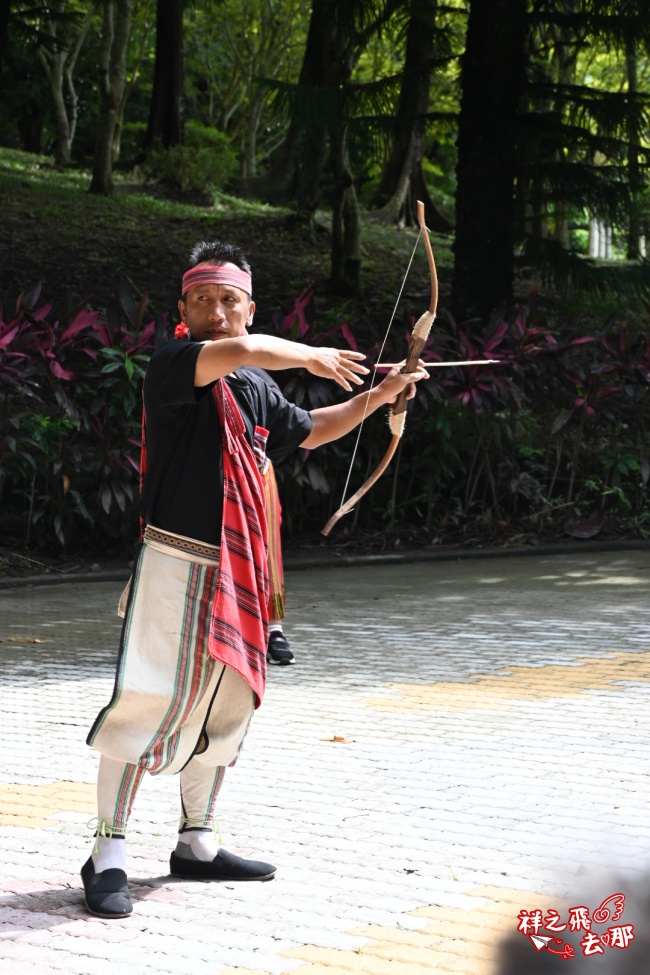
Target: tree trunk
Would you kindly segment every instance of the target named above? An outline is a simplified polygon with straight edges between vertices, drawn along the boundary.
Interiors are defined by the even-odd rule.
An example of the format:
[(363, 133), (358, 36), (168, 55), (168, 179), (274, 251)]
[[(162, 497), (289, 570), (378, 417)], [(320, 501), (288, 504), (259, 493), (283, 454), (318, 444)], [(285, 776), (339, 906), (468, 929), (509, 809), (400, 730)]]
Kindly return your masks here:
[(72, 157), (72, 145), (76, 124), (78, 100), (75, 96), (67, 106), (63, 88), (64, 76), (62, 58), (66, 57), (66, 52), (57, 52), (53, 57), (48, 77), (53, 104), (57, 137), (55, 155), (56, 161), (61, 165), (70, 165)]
[(112, 164), (114, 165), (119, 161), (121, 153), (121, 143), (124, 120), (124, 109), (121, 104), (116, 114), (115, 122), (113, 132), (113, 136), (111, 144), (111, 154)]
[(600, 226), (598, 221), (594, 215), (590, 213), (589, 220), (588, 247), (588, 258), (598, 258), (599, 254), (600, 238)]
[[(125, 80), (116, 119), (112, 147), (112, 160), (114, 165), (119, 161), (121, 150), (121, 141), (125, 110), (128, 100), (137, 88), (138, 84), (140, 71), (144, 57), (151, 26), (147, 20), (144, 26), (141, 25), (137, 33), (139, 45), (132, 68), (131, 77)], [(135, 13), (135, 7), (132, 11), (132, 19)], [(133, 24), (130, 32), (133, 33)], [(128, 47), (127, 49), (127, 61), (128, 59)]]
[(332, 165), (335, 181), (335, 192), (332, 210), (331, 285), (338, 294), (353, 295), (358, 292), (361, 262), (360, 253), (361, 230), (359, 208), (347, 151), (344, 127), (334, 127), (330, 136)]
[(556, 204), (555, 213), (554, 227), (552, 239), (558, 242), (566, 250), (570, 249), (569, 225), (566, 211), (564, 204)]
[(319, 202), (321, 177), (327, 158), (327, 144), (330, 124), (338, 107), (340, 93), (348, 85), (355, 66), (370, 37), (390, 18), (404, 0), (384, 0), (375, 17), (361, 30), (356, 26), (365, 0), (313, 0), (303, 62), (294, 94), (295, 110), (284, 141), (270, 170), (254, 179), (233, 181), (238, 192), (274, 203), (296, 201), (298, 212), (310, 219)]
[(543, 178), (539, 173), (534, 173), (530, 181), (530, 226), (526, 235), (526, 253), (531, 256), (538, 255), (542, 250), (544, 241), (548, 235), (547, 207), (545, 197), (545, 190)]
[[(78, 109), (78, 97), (75, 88), (73, 74), (77, 59), (86, 36), (94, 11), (94, 6), (86, 14), (80, 26), (76, 28), (71, 28), (67, 36), (57, 36), (58, 25), (56, 20), (48, 21), (48, 28), (54, 44), (50, 47), (39, 46), (38, 56), (45, 71), (52, 97), (57, 135), (57, 144), (55, 154), (58, 164), (67, 165), (72, 161), (72, 146), (76, 128)], [(52, 5), (52, 13), (59, 14), (64, 12), (65, 5), (64, 0), (60, 0)]]
[(514, 267), (514, 242), (516, 158), (516, 114), (525, 78), (526, 0), (471, 0), (461, 81), (462, 90), (458, 139), (455, 259), (452, 303), (456, 316), (478, 315), (483, 318), (512, 294)]
[(38, 53), (46, 73), (51, 93), (54, 112), (56, 132), (56, 140), (55, 159), (59, 165), (69, 165), (72, 160), (72, 147), (76, 126), (78, 111), (78, 100), (70, 71), (66, 77), (65, 64), (70, 52), (60, 49), (45, 53), (41, 48)]
[(145, 143), (146, 150), (158, 144), (164, 148), (184, 143), (184, 120), (185, 108), (184, 85), (183, 20), (183, 0), (157, 0), (156, 17), (156, 43), (154, 77), (149, 120)]
[(351, 0), (313, 0), (303, 62), (294, 95), (296, 108), (284, 142), (271, 169), (260, 177), (235, 183), (239, 189), (271, 202), (295, 201), (298, 212), (308, 221), (319, 203), (321, 175), (327, 158), (328, 130), (340, 102), (339, 93), (349, 82), (357, 56), (353, 56), (353, 37), (341, 33), (342, 23), (348, 23), (344, 13)]
[[(448, 233), (453, 229), (453, 225), (437, 207), (430, 194), (422, 167), (423, 147), (415, 148), (407, 149), (403, 156), (403, 166), (395, 184), (392, 196), (379, 210), (367, 211), (366, 217), (387, 225), (395, 225), (400, 228), (417, 225), (417, 202), (422, 201), (425, 205), (427, 225), (430, 230), (443, 234)], [(414, 146), (417, 138), (413, 133), (411, 139)]]
[(602, 255), (603, 259), (608, 260), (612, 260), (612, 226), (603, 222), (601, 233), (602, 247), (603, 252)]
[(40, 154), (42, 150), (42, 135), (45, 118), (45, 114), (42, 107), (35, 102), (31, 102), (24, 107), (20, 117), (17, 123), (18, 130), (23, 149), (27, 152)]
[(349, 0), (313, 0), (305, 52), (298, 83), (305, 93), (297, 97), (310, 98), (311, 103), (291, 124), (287, 138), (290, 181), (286, 187), (297, 206), (298, 212), (311, 215), (319, 203), (321, 174), (327, 158), (328, 129), (331, 118), (336, 115), (340, 102), (338, 94), (342, 87), (349, 83), (354, 64), (343, 38), (339, 36), (342, 17), (337, 8)]
[(387, 0), (373, 8), (376, 16), (367, 17), (373, 5), (364, 0), (313, 0), (304, 57), (299, 80), (293, 91), (292, 122), (272, 170), (259, 179), (235, 182), (257, 196), (275, 202), (293, 200), (303, 221), (309, 222), (319, 202), (321, 177), (327, 157), (328, 136), (330, 144), (330, 158), (335, 181), (332, 222), (331, 281), (334, 290), (347, 294), (355, 293), (358, 288), (360, 272), (360, 214), (346, 147), (346, 103), (352, 71), (369, 38), (391, 15), (403, 0)]
[(90, 193), (109, 196), (114, 193), (114, 185), (112, 176), (114, 135), (116, 122), (125, 84), (126, 74), (126, 57), (131, 25), (133, 0), (104, 0), (98, 83), (100, 96), (100, 110), (97, 123), (92, 180), (89, 189)]
[(11, 0), (5, 0), (5, 2), (0, 4), (0, 57), (4, 62), (10, 52), (9, 35), (9, 26), (11, 14)]
[[(554, 48), (555, 76), (560, 86), (569, 86), (575, 84), (575, 74), (577, 54), (576, 38), (571, 31), (561, 29), (556, 31), (556, 38)], [(563, 246), (565, 250), (570, 250), (570, 244), (568, 214), (568, 204), (564, 201), (555, 201), (553, 208), (553, 214), (554, 222), (551, 237)], [(565, 99), (557, 96), (554, 100), (553, 109), (558, 118), (562, 118), (565, 111)], [(558, 163), (566, 162), (570, 163), (575, 157), (575, 152), (570, 147), (566, 157), (563, 152), (558, 153), (556, 159)]]
[(625, 44), (626, 54), (627, 83), (629, 99), (628, 133), (628, 183), (630, 191), (630, 210), (627, 241), (627, 259), (631, 261), (639, 261), (640, 251), (641, 222), (638, 196), (641, 185), (638, 149), (640, 141), (635, 115), (635, 102), (638, 90), (636, 41), (633, 33), (627, 31)]
[(434, 53), (434, 32), (438, 0), (411, 0), (401, 89), (394, 124), (394, 139), (392, 149), (384, 167), (379, 184), (370, 202), (370, 207), (379, 207), (379, 218), (384, 222), (393, 222), (400, 226), (417, 225), (417, 200), (424, 198), (430, 228), (439, 232), (449, 232), (453, 225), (440, 213), (430, 197), (422, 169), (427, 114), (429, 107), (431, 64)]
[(262, 96), (258, 93), (252, 93), (242, 138), (242, 145), (240, 154), (241, 176), (245, 178), (254, 177), (256, 173), (257, 139), (257, 135), (263, 115), (264, 106)]

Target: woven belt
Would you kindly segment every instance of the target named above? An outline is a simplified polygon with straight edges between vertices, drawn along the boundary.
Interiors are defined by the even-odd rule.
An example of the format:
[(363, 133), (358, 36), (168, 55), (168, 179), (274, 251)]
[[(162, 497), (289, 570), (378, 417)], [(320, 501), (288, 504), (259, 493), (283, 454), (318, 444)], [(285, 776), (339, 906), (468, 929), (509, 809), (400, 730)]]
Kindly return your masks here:
[(198, 540), (168, 532), (148, 525), (145, 529), (144, 540), (155, 542), (171, 547), (187, 555), (203, 557), (213, 559), (219, 559), (220, 546), (212, 545)]

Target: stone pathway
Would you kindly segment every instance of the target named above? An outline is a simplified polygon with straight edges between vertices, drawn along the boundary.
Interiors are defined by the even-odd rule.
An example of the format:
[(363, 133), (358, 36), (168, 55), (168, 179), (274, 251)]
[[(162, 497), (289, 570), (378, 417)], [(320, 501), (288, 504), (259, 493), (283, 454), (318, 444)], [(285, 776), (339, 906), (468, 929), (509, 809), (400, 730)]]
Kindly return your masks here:
[[(291, 668), (270, 668), (268, 692), (237, 766), (228, 772), (220, 800), (220, 823), (225, 847), (275, 862), (279, 872), (272, 883), (238, 885), (183, 882), (167, 874), (178, 814), (176, 778), (147, 777), (136, 802), (127, 843), (135, 913), (125, 920), (103, 921), (85, 914), (78, 870), (89, 854), (97, 755), (84, 744), (88, 727), (110, 695), (120, 622), (115, 614), (120, 582), (0, 591), (0, 833), (4, 861), (0, 901), (0, 972), (15, 975), (106, 975), (129, 970), (130, 975), (422, 975), (433, 972), (491, 975), (500, 932), (516, 933), (520, 910), (578, 902), (584, 891), (612, 887), (612, 872), (630, 886), (647, 865), (650, 842), (648, 744), (650, 733), (650, 551), (311, 570), (288, 573), (289, 635), (299, 663)], [(563, 932), (580, 954), (581, 933)]]

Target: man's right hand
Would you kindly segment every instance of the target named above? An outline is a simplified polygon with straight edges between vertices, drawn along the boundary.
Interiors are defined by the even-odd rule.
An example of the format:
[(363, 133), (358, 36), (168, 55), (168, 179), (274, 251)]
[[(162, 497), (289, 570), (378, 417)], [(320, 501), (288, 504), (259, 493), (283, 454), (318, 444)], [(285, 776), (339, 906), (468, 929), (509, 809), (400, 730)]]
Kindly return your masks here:
[(369, 369), (361, 363), (366, 357), (363, 353), (350, 350), (344, 350), (333, 348), (313, 348), (311, 358), (305, 365), (309, 372), (321, 378), (332, 379), (349, 392), (353, 389), (350, 383), (361, 385), (364, 377), (369, 373)]

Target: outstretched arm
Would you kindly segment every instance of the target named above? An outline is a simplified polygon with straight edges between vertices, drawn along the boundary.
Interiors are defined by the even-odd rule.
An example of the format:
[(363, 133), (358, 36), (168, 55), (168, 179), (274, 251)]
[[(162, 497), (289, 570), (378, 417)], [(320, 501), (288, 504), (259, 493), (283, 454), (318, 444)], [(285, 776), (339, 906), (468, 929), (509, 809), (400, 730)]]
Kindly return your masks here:
[(311, 432), (301, 446), (307, 448), (313, 448), (340, 438), (355, 428), (363, 419), (384, 405), (394, 402), (403, 389), (408, 388), (407, 399), (411, 399), (415, 394), (415, 383), (421, 379), (429, 377), (420, 360), (416, 372), (403, 374), (399, 371), (402, 367), (403, 363), (393, 368), (378, 386), (367, 392), (360, 393), (345, 402), (311, 411), (313, 426)]
[(293, 368), (306, 368), (309, 372), (322, 378), (332, 379), (349, 392), (352, 388), (351, 384), (361, 384), (369, 370), (360, 363), (365, 357), (362, 353), (332, 348), (316, 348), (274, 336), (260, 335), (245, 335), (240, 337), (226, 338), (204, 343), (196, 361), (195, 386), (204, 386), (226, 375), (243, 366), (251, 366), (271, 370), (281, 370)]

